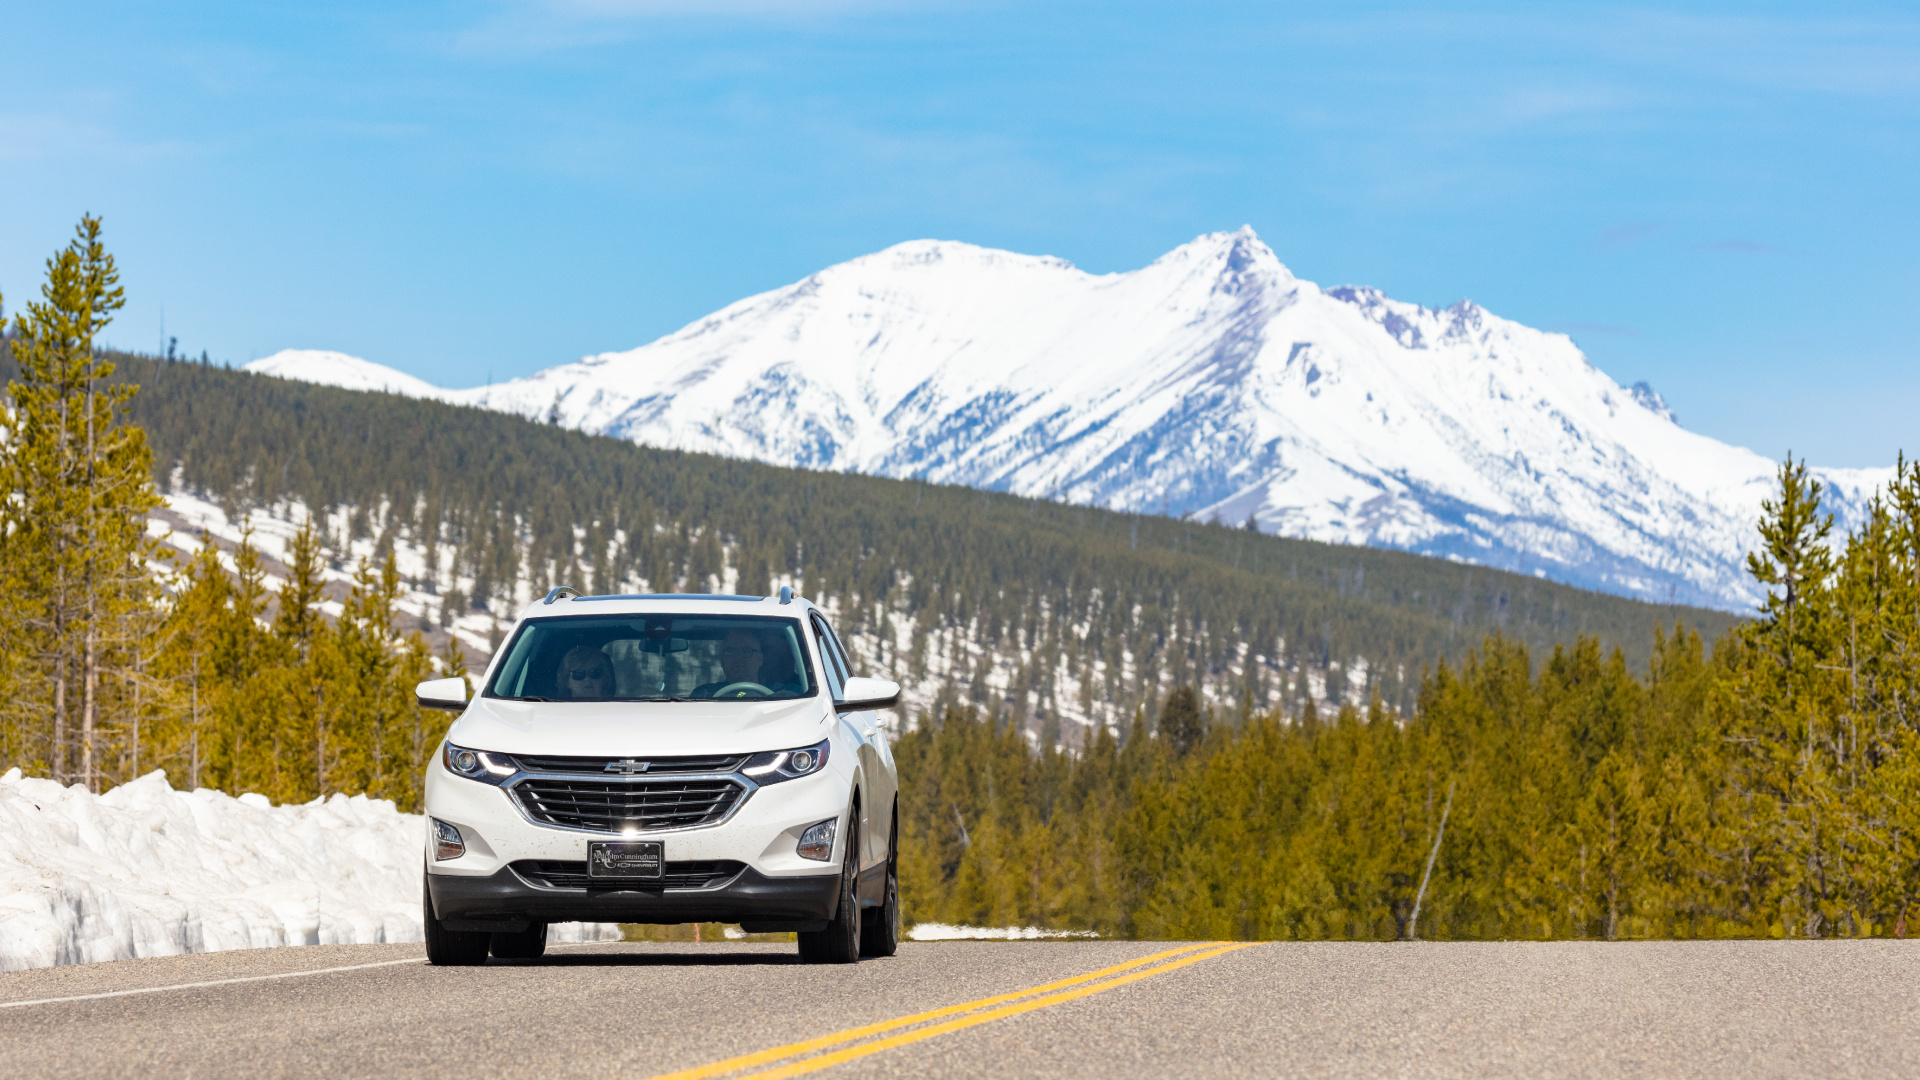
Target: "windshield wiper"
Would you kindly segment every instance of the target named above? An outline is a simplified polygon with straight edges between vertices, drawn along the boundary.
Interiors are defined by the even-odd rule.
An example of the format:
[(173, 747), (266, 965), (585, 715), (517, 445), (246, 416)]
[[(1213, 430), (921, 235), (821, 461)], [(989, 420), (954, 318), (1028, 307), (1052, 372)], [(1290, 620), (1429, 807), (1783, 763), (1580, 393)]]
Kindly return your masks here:
[[(657, 703), (684, 703), (714, 701), (720, 699), (708, 698), (678, 697), (627, 697), (625, 698), (593, 698), (565, 699), (571, 702), (634, 702)], [(558, 702), (562, 699), (533, 695), (513, 697), (501, 697), (502, 700), (543, 703)]]

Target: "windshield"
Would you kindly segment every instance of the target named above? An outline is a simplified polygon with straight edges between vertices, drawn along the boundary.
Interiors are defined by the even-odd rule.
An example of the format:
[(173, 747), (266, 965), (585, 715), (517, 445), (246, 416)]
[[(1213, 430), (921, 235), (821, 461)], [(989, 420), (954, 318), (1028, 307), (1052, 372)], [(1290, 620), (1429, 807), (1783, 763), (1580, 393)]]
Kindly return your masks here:
[(528, 620), (515, 635), (487, 690), (488, 696), (531, 701), (655, 701), (719, 699), (788, 699), (815, 695), (798, 619), (723, 615), (561, 616)]

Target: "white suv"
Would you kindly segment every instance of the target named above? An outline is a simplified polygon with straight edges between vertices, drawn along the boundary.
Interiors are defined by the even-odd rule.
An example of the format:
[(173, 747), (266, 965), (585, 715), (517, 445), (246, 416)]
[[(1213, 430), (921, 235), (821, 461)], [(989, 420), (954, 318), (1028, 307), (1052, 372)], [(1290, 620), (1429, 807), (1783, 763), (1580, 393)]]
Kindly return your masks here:
[(738, 923), (751, 932), (797, 931), (802, 958), (822, 963), (894, 954), (898, 939), (897, 778), (891, 751), (873, 712), (897, 702), (897, 683), (853, 677), (845, 651), (820, 609), (783, 587), (778, 597), (693, 595), (583, 596), (558, 588), (524, 612), (469, 703), (459, 678), (421, 683), (416, 692), (422, 706), (462, 711), (426, 772), (427, 847), (424, 904), (428, 956), (434, 964), (478, 964), (488, 957), (539, 957), (549, 922)]

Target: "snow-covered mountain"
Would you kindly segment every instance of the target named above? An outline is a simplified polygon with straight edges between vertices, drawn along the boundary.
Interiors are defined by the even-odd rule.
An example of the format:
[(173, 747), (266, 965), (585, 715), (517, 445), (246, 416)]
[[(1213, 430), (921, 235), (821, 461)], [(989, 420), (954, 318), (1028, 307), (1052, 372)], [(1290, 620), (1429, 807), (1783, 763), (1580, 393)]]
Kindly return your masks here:
[[(1137, 271), (1094, 276), (1064, 261), (933, 240), (904, 243), (741, 301), (640, 349), (598, 355), (492, 387), (443, 391), (392, 369), (341, 355), (292, 350), (246, 365), (255, 372), (477, 405), (644, 443), (801, 466), (957, 483), (1141, 512), (1256, 521), (1265, 532), (1439, 555), (1652, 599), (1744, 608), (1759, 596), (1741, 566), (1777, 463), (1684, 429), (1650, 387), (1624, 388), (1590, 363), (1569, 338), (1504, 320), (1467, 301), (1439, 310), (1395, 301), (1368, 287), (1323, 288), (1294, 276), (1249, 228), (1199, 237)], [(1852, 519), (1889, 470), (1820, 470), (1843, 521)]]
[(343, 353), (323, 350), (287, 349), (244, 366), (245, 370), (265, 372), (286, 378), (362, 391), (383, 391), (415, 397), (438, 397), (446, 393), (426, 381), (389, 367)]

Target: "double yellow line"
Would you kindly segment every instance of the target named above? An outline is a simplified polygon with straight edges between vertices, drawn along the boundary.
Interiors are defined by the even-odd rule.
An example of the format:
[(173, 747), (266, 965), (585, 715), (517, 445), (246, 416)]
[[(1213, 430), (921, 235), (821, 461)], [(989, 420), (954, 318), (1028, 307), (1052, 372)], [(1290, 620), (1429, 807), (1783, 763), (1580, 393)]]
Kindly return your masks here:
[(808, 1073), (937, 1036), (1096, 994), (1209, 959), (1252, 944), (1211, 942), (1183, 946), (1074, 977), (1018, 991), (902, 1017), (657, 1076), (652, 1080), (703, 1080), (732, 1073), (769, 1080)]

